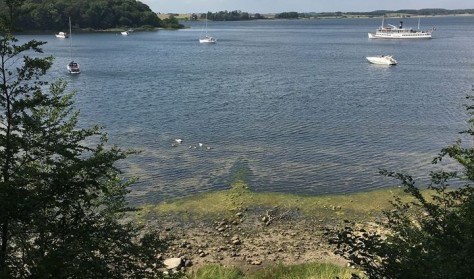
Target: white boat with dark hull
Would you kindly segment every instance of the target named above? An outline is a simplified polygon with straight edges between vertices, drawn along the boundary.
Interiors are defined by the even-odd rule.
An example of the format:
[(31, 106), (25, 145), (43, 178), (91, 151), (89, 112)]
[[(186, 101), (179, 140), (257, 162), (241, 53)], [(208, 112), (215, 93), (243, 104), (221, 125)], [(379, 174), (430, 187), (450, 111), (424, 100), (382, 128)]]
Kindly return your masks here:
[(68, 72), (71, 74), (80, 74), (81, 70), (80, 72), (80, 65), (77, 63), (73, 61), (71, 61), (67, 66)]
[(382, 55), (378, 56), (374, 56), (366, 57), (367, 61), (373, 64), (384, 65), (395, 65), (398, 63), (392, 56), (388, 55)]
[(432, 39), (432, 32), (436, 29), (432, 28), (431, 30), (421, 30), (419, 26), (420, 23), (418, 21), (418, 29), (408, 28), (403, 28), (403, 21), (400, 21), (399, 27), (389, 24), (385, 26), (384, 23), (384, 18), (382, 21), (382, 25), (377, 29), (375, 33), (368, 33), (368, 38), (373, 39)]

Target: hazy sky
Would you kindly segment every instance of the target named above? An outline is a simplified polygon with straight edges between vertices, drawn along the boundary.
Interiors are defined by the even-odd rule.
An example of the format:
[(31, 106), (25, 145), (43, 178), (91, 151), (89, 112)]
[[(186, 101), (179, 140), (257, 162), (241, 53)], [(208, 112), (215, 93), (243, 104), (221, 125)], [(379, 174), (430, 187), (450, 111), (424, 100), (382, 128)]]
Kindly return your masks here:
[(165, 13), (181, 13), (202, 12), (211, 11), (211, 12), (240, 10), (245, 12), (256, 13), (276, 13), (292, 11), (299, 12), (333, 12), (337, 11), (346, 12), (362, 12), (378, 10), (420, 9), (425, 8), (466, 9), (470, 9), (474, 8), (474, 1), (470, 0), (394, 0), (390, 1), (372, 0), (139, 0), (148, 5), (154, 12)]

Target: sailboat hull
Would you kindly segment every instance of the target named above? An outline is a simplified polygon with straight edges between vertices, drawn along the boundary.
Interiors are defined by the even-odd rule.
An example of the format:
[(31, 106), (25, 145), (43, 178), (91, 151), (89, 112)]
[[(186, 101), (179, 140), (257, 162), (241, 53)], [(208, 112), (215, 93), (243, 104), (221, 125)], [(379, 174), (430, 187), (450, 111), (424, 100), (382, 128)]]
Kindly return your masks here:
[(74, 62), (70, 62), (67, 66), (67, 69), (70, 74), (80, 74), (81, 70), (80, 72), (80, 65), (78, 63)]
[(205, 44), (215, 44), (217, 40), (214, 38), (209, 36), (205, 36), (207, 37), (201, 38), (200, 37), (199, 42)]

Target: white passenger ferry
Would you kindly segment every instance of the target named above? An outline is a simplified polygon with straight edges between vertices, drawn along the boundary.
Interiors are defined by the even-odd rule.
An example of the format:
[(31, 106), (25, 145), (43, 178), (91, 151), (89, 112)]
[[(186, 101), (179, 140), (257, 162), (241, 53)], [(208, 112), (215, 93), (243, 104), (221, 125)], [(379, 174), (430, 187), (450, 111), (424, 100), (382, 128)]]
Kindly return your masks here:
[(377, 29), (375, 33), (368, 33), (368, 37), (371, 39), (375, 39), (379, 38), (384, 39), (428, 39), (432, 38), (432, 32), (436, 29), (432, 28), (431, 30), (421, 30), (419, 26), (419, 21), (418, 24), (418, 29), (406, 28), (403, 27), (403, 21), (400, 21), (399, 27), (389, 24), (386, 26), (384, 26), (384, 20), (382, 20), (382, 25)]

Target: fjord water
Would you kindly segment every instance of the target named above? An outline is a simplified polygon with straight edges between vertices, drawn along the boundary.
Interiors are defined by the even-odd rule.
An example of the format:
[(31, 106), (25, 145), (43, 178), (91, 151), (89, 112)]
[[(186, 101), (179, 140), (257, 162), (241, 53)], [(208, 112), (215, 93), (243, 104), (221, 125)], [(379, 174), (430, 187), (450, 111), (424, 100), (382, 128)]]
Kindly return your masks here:
[[(380, 19), (309, 20), (285, 21), (209, 22), (208, 33), (218, 38), (217, 45), (200, 45), (198, 39), (203, 22), (184, 22), (189, 28), (177, 31), (134, 32), (127, 36), (114, 33), (74, 33), (72, 57), (81, 64), (82, 74), (70, 77), (65, 70), (70, 58), (69, 41), (56, 39), (53, 34), (19, 37), (47, 41), (44, 52), (56, 58), (48, 77), (52, 80), (63, 78), (70, 82), (70, 90), (77, 90), (76, 106), (81, 112), (81, 125), (103, 124), (109, 134), (110, 142), (122, 147), (142, 150), (141, 154), (132, 156), (120, 165), (126, 174), (140, 177), (130, 196), (134, 203), (162, 201), (169, 198), (228, 188), (236, 169), (245, 168), (251, 189), (258, 191), (274, 191), (312, 195), (349, 193), (396, 185), (397, 181), (379, 176), (379, 168), (405, 172), (417, 178), (426, 178), (432, 168), (431, 161), (441, 148), (453, 143), (461, 136), (457, 133), (468, 127), (464, 104), (474, 82), (474, 17), (422, 18), (421, 27), (437, 27), (432, 40), (369, 40), (366, 35), (380, 25)], [(366, 62), (365, 57), (380, 54), (393, 55), (400, 64), (392, 67), (372, 65)], [(403, 25), (416, 27), (418, 19), (406, 18)], [(184, 140), (174, 148), (176, 138)], [(396, 26), (399, 20), (387, 20)]]

